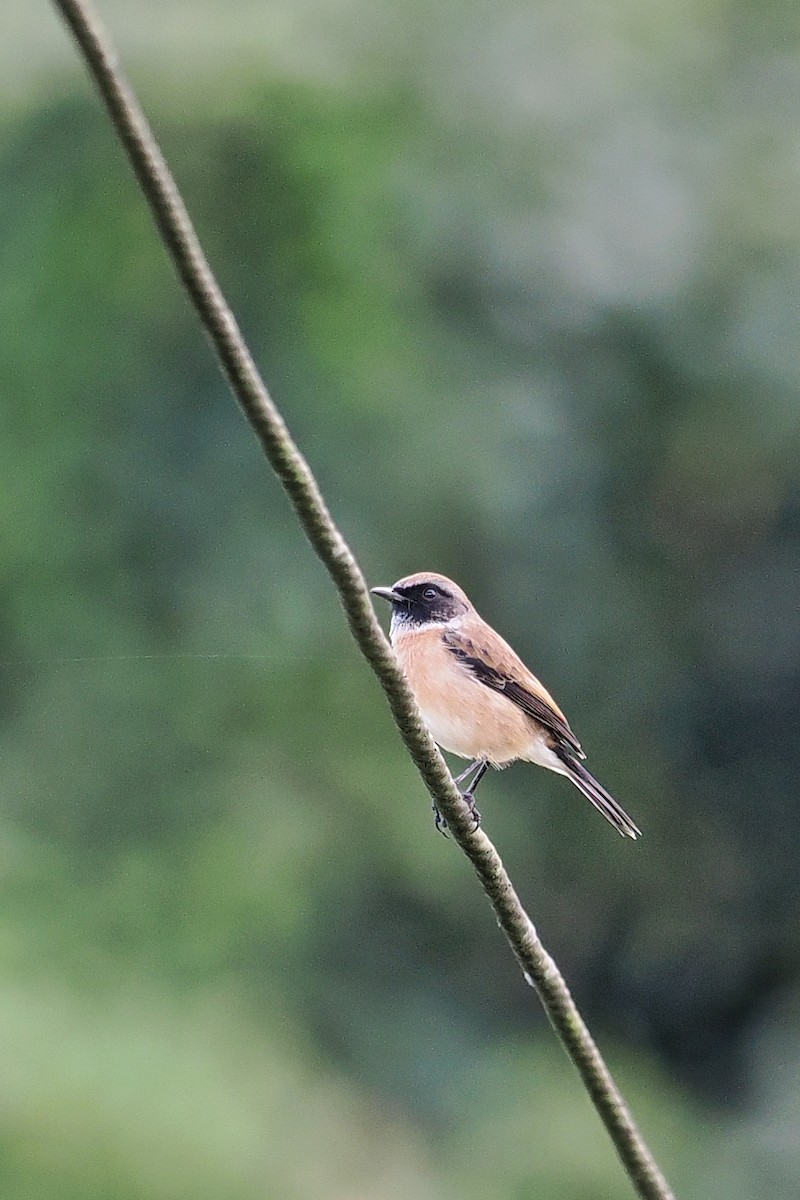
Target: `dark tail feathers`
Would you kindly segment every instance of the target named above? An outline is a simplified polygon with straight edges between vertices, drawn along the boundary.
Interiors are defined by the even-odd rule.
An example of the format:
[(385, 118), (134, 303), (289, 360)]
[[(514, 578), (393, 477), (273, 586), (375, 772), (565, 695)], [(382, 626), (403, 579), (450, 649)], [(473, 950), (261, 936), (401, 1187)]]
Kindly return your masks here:
[(611, 795), (605, 790), (582, 764), (560, 749), (556, 749), (556, 753), (566, 769), (567, 776), (583, 794), (621, 834), (635, 840), (641, 835), (641, 831)]

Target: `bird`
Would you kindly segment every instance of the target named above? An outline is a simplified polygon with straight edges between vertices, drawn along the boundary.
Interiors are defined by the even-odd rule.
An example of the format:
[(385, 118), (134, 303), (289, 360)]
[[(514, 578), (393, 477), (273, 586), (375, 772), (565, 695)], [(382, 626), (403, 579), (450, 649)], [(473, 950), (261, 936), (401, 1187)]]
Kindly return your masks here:
[[(583, 765), (584, 751), (559, 706), (510, 645), (480, 616), (461, 587), (442, 574), (421, 572), (402, 578), (390, 587), (372, 587), (371, 593), (391, 603), (390, 640), (415, 697), (425, 724), (439, 747), (471, 763), (454, 781), (465, 786), (462, 794), (473, 814), (476, 829), (482, 819), (474, 803), (474, 792), (490, 765), (499, 769), (519, 760), (533, 763), (567, 777), (622, 836), (635, 840), (642, 834), (637, 825)], [(436, 828), (443, 832), (446, 824), (434, 803)]]

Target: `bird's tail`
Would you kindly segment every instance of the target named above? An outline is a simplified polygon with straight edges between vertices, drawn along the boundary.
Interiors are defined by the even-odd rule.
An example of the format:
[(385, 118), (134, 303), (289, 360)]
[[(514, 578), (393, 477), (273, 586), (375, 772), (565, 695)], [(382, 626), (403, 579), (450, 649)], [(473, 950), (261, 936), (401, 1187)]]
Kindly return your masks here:
[(563, 765), (565, 774), (594, 806), (617, 830), (622, 835), (635, 840), (641, 835), (641, 831), (622, 808), (581, 763), (577, 761), (567, 753), (555, 751)]

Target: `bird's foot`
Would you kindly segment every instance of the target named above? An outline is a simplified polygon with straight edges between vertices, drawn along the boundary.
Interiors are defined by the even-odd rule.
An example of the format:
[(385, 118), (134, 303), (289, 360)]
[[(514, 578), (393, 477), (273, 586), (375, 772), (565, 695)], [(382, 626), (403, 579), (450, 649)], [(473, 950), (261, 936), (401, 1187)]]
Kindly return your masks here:
[(434, 816), (434, 822), (436, 830), (446, 838), (448, 838), (447, 830), (447, 822), (435, 803), (433, 803), (432, 808)]
[[(475, 804), (472, 792), (468, 791), (461, 794), (468, 806), (474, 823), (473, 828), (473, 833), (481, 826), (481, 815)], [(436, 830), (446, 838), (448, 837), (447, 830), (449, 824), (434, 802), (432, 809), (434, 816), (434, 822)]]
[(481, 815), (475, 804), (472, 791), (469, 790), (461, 794), (467, 804), (474, 822), (473, 832), (477, 831), (481, 824)]

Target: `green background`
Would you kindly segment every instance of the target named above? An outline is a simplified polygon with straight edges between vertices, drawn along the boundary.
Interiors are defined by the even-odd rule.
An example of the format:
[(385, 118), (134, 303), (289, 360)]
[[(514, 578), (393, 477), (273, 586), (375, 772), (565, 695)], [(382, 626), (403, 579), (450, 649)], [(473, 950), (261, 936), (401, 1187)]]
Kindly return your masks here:
[[(565, 781), (522, 765), (481, 784), (483, 819), (679, 1194), (701, 1200), (796, 1197), (800, 1183), (799, 958), (800, 491), (798, 487), (800, 180), (798, 18), (790, 3), (412, 3), (107, 3), (103, 8), (225, 289), (273, 392), (372, 584), (428, 567), (454, 576), (546, 682), (567, 712), (595, 771), (645, 831), (640, 843), (623, 843)], [(320, 1200), (610, 1200), (632, 1194), (597, 1119), (515, 966), (463, 857), (434, 833), (427, 798), (320, 568), (228, 393), (158, 243), (112, 134), (51, 8), (5, 3), (0, 128), (0, 1186), (8, 1200)]]

